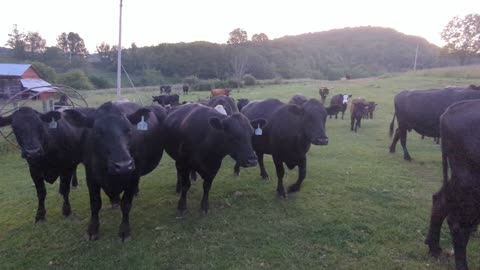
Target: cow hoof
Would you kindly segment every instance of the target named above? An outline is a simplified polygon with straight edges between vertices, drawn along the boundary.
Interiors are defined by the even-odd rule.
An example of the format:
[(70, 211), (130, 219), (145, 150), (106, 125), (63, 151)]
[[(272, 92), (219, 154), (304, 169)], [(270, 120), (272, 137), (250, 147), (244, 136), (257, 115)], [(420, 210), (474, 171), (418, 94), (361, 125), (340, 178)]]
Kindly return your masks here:
[(261, 175), (262, 180), (264, 180), (268, 181), (269, 179), (269, 177), (266, 173), (265, 175)]
[(207, 216), (208, 215), (208, 211), (210, 210), (207, 209), (203, 209), (201, 210), (203, 215), (203, 216)]
[(71, 214), (71, 209), (68, 205), (68, 207), (64, 206), (62, 210), (62, 213), (64, 217), (69, 217)]
[(389, 149), (389, 153), (393, 153), (392, 154), (396, 152), (396, 150), (394, 149)]
[(46, 222), (46, 219), (44, 218), (36, 218), (35, 222), (36, 226), (38, 224), (42, 224)]
[(98, 233), (93, 234), (89, 233), (87, 233), (85, 238), (87, 239), (85, 240), (91, 241), (95, 241), (99, 239), (99, 237)]
[(300, 186), (295, 184), (290, 186), (289, 185), (288, 192), (288, 193), (292, 193), (300, 191)]
[(131, 240), (131, 236), (129, 235), (125, 236), (120, 236), (120, 241), (123, 243), (129, 242)]
[(234, 172), (234, 176), (237, 177), (241, 176), (240, 175), (240, 173), (238, 172)]
[(281, 198), (285, 199), (287, 198), (286, 194), (284, 190), (277, 190), (277, 195)]

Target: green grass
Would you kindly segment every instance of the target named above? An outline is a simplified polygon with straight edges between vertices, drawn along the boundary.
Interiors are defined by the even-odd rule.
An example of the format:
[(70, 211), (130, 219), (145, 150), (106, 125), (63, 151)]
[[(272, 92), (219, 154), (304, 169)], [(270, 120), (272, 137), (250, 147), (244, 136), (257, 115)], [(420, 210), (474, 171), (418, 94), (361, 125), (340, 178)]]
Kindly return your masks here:
[[(61, 198), (58, 194), (58, 182), (48, 186), (47, 207), (47, 223), (34, 225), (36, 199), (25, 161), (20, 159), (18, 151), (6, 151), (0, 157), (1, 171), (0, 190), (0, 264), (3, 269), (454, 269), (453, 258), (439, 261), (429, 258), (427, 248), (423, 243), (428, 228), (431, 196), (441, 186), (440, 156), (439, 147), (429, 139), (421, 140), (419, 134), (409, 133), (408, 146), (414, 160), (410, 163), (404, 161), (400, 146), (394, 155), (387, 153), (391, 140), (387, 134), (393, 111), (393, 96), (403, 89), (438, 87), (449, 85), (465, 85), (476, 82), (462, 77), (420, 76), (416, 74), (399, 74), (378, 78), (332, 82), (322, 81), (306, 81), (261, 87), (247, 88), (232, 93), (235, 98), (244, 97), (252, 100), (273, 97), (286, 100), (297, 92), (310, 97), (318, 97), (318, 86), (323, 85), (335, 87), (331, 94), (344, 92), (376, 101), (379, 105), (373, 120), (364, 120), (357, 135), (349, 131), (349, 120), (327, 120), (327, 132), (331, 143), (327, 146), (313, 146), (308, 154), (307, 177), (300, 192), (285, 199), (277, 199), (274, 167), (270, 156), (266, 156), (266, 166), (272, 180), (260, 181), (258, 168), (243, 169), (239, 178), (233, 177), (233, 161), (227, 157), (215, 180), (210, 195), (210, 211), (207, 217), (201, 214), (199, 208), (202, 191), (202, 181), (193, 183), (188, 199), (189, 214), (183, 219), (176, 219), (175, 171), (173, 161), (165, 154), (158, 168), (141, 180), (140, 196), (136, 198), (131, 213), (132, 241), (121, 244), (116, 235), (120, 221), (120, 210), (111, 210), (105, 197), (101, 213), (100, 240), (93, 242), (85, 241), (84, 234), (89, 218), (89, 203), (83, 168), (79, 169), (80, 187), (71, 194), (73, 215), (66, 219), (61, 216)], [(98, 105), (115, 97), (113, 90), (84, 92), (90, 105)], [(150, 103), (150, 96), (157, 93), (157, 88), (144, 88), (124, 91), (126, 97)], [(480, 266), (476, 255), (480, 250), (478, 240), (474, 238), (469, 243), (469, 264), (474, 269)], [(442, 234), (442, 244), (446, 249), (451, 247), (448, 230), (445, 225)], [(285, 183), (290, 184), (296, 180), (297, 169), (286, 172)], [(208, 92), (195, 92), (185, 99), (192, 100), (206, 97)]]

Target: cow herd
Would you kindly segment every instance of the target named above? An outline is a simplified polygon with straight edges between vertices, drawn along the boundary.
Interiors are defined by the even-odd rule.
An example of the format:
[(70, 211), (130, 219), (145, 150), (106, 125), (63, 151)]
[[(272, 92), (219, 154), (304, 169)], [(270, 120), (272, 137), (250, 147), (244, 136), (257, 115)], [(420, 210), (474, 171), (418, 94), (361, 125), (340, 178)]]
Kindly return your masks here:
[[(289, 193), (299, 191), (306, 176), (307, 153), (312, 145), (327, 145), (329, 141), (325, 125), (327, 118), (342, 112), (342, 120), (352, 94), (337, 94), (332, 96), (329, 108), (324, 106), (329, 89), (321, 86), (319, 93), (322, 101), (296, 94), (286, 103), (276, 99), (250, 100), (242, 98), (235, 101), (226, 89), (214, 89), (210, 98), (196, 102), (180, 104), (178, 94), (153, 96), (153, 101), (161, 105), (140, 106), (130, 102), (107, 102), (97, 108), (76, 108), (40, 113), (28, 107), (21, 107), (8, 116), (0, 118), (0, 127), (11, 126), (21, 150), (21, 155), (28, 163), (30, 174), (37, 192), (38, 206), (34, 222), (43, 222), (46, 216), (45, 201), (46, 193), (45, 182), (52, 183), (60, 177), (60, 193), (63, 197), (62, 214), (68, 217), (71, 213), (69, 194), (71, 181), (76, 178), (76, 169), (79, 163), (84, 163), (90, 200), (91, 215), (87, 230), (88, 240), (98, 239), (100, 223), (99, 212), (102, 206), (101, 189), (108, 196), (113, 206), (120, 206), (122, 217), (118, 234), (122, 241), (130, 238), (129, 216), (134, 196), (138, 191), (140, 178), (154, 170), (161, 161), (164, 150), (174, 160), (177, 177), (176, 191), (180, 196), (177, 207), (177, 216), (184, 216), (187, 209), (187, 193), (197, 174), (204, 180), (201, 210), (206, 214), (209, 209), (209, 191), (225, 157), (230, 156), (236, 162), (232, 173), (239, 176), (241, 167), (259, 166), (261, 178), (270, 178), (264, 166), (264, 154), (272, 156), (277, 178), (277, 194), (284, 198)], [(467, 269), (466, 248), (470, 234), (480, 222), (480, 91), (473, 88), (450, 87), (443, 89), (419, 90), (404, 90), (394, 97), (394, 114), (389, 133), (394, 137), (389, 152), (395, 152), (396, 143), (400, 140), (406, 160), (412, 160), (406, 146), (406, 132), (413, 130), (424, 136), (441, 138), (443, 177), (443, 187), (434, 195), (429, 233), (425, 241), (432, 256), (439, 256), (441, 252), (439, 241), (442, 222), (447, 219), (453, 239), (457, 269)], [(351, 100), (351, 130), (356, 131), (361, 125), (362, 118), (372, 118), (377, 103), (357, 97)], [(283, 184), (284, 164), (290, 169), (298, 167), (298, 180), (286, 189)], [(399, 124), (394, 132), (395, 118)]]

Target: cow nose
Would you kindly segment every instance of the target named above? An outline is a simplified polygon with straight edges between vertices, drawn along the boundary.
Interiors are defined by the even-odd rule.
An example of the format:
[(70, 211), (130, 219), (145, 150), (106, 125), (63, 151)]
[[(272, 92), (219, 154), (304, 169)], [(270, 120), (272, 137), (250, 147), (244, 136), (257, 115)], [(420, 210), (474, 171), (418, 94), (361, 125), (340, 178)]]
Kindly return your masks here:
[(129, 160), (115, 162), (113, 165), (113, 172), (116, 174), (120, 174), (132, 172), (135, 168), (133, 161), (134, 160), (129, 159)]
[(324, 137), (318, 137), (316, 138), (311, 142), (315, 145), (328, 145), (328, 138)]
[(252, 167), (257, 165), (257, 157), (255, 156), (251, 157), (248, 158), (246, 167)]
[(29, 159), (34, 159), (39, 157), (43, 154), (41, 148), (36, 148), (32, 149), (25, 149), (24, 153), (23, 154), (24, 158)]

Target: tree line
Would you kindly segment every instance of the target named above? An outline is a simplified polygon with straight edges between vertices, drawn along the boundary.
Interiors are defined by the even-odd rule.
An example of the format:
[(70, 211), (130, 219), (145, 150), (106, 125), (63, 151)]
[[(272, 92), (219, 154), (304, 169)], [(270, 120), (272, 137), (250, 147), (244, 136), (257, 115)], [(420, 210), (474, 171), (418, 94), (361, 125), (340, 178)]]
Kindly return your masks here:
[[(245, 77), (257, 79), (277, 79), (308, 78), (334, 80), (347, 76), (351, 78), (359, 78), (413, 69), (416, 50), (418, 46), (417, 68), (429, 68), (454, 64), (457, 59), (460, 65), (478, 61), (480, 50), (480, 14), (470, 14), (463, 18), (455, 17), (446, 25), (441, 34), (442, 39), (448, 43), (444, 48), (440, 48), (419, 37), (405, 35), (389, 28), (373, 27), (354, 27), (286, 37), (270, 40), (265, 33), (254, 34), (249, 41), (247, 31), (240, 28), (235, 29), (230, 33), (226, 44), (203, 42), (160, 44), (155, 46), (139, 47), (134, 43), (128, 48), (122, 48), (122, 63), (133, 79), (136, 85), (153, 85), (162, 83), (179, 82), (186, 77), (201, 80), (211, 80), (230, 81), (235, 86), (241, 86)], [(38, 32), (22, 33), (15, 24), (6, 44), (11, 50), (10, 55), (17, 61), (36, 62), (36, 68), (46, 74), (67, 73), (63, 80), (67, 84), (72, 79), (89, 84), (80, 88), (102, 88), (112, 86), (117, 64), (117, 46), (104, 43), (97, 45), (95, 54), (89, 54), (80, 35), (72, 32), (59, 34), (56, 46), (47, 47), (45, 41)], [(0, 61), (9, 61), (8, 56), (0, 50)]]

